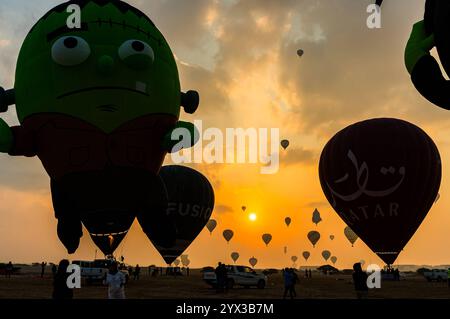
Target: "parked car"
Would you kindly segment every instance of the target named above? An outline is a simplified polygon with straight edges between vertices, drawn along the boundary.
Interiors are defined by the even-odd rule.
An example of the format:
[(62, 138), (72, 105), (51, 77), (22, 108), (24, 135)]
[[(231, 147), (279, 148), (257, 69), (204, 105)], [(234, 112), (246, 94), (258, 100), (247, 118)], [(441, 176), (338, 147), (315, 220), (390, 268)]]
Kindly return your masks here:
[(447, 270), (437, 269), (433, 269), (430, 271), (425, 271), (423, 275), (429, 281), (439, 281), (437, 282), (446, 281), (448, 277), (448, 275)]
[[(80, 266), (81, 270), (81, 277), (89, 284), (94, 282), (98, 282), (102, 281), (105, 277), (111, 265), (111, 264), (115, 260), (111, 259), (99, 259), (92, 261), (73, 261), (72, 263)], [(123, 264), (119, 263), (119, 269), (125, 276), (127, 282), (129, 278), (129, 273), (127, 267)]]
[[(262, 289), (266, 287), (267, 281), (267, 276), (261, 273), (256, 272), (252, 268), (245, 266), (227, 265), (227, 286), (230, 290), (235, 286), (251, 287), (253, 286)], [(208, 284), (214, 287), (218, 286), (217, 285), (217, 279), (216, 275), (214, 271), (208, 271), (203, 273), (203, 280)]]

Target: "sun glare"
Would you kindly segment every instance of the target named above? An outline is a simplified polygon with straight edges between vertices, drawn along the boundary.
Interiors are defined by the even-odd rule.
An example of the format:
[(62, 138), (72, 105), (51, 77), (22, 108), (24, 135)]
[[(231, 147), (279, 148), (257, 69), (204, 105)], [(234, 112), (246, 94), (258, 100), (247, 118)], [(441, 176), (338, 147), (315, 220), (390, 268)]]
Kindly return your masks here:
[(254, 213), (250, 213), (249, 216), (249, 220), (252, 221), (256, 221), (257, 217), (258, 216)]

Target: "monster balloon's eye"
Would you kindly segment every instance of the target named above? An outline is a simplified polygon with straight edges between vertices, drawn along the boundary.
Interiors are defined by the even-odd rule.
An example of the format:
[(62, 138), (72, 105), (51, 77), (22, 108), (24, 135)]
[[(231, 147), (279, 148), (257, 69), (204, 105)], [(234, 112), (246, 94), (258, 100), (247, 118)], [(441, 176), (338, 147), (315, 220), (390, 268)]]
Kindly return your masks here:
[(118, 53), (120, 58), (127, 64), (132, 67), (137, 68), (143, 68), (148, 67), (152, 64), (155, 59), (154, 51), (148, 44), (142, 41), (138, 40), (128, 40), (123, 43), (120, 47)]
[(87, 60), (90, 55), (91, 51), (89, 44), (83, 39), (79, 37), (73, 36), (66, 36), (57, 40), (53, 45), (51, 54), (54, 61), (59, 64), (65, 66), (72, 66), (80, 64)]

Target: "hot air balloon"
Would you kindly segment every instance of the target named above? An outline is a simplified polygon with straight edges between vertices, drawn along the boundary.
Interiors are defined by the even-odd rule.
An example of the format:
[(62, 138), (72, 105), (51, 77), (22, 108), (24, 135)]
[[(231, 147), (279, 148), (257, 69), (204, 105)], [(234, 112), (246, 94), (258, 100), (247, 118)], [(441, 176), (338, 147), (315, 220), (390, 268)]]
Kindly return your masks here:
[(180, 263), (180, 260), (179, 259), (175, 259), (173, 262), (173, 264), (176, 266), (174, 267), (178, 267)]
[(229, 242), (233, 237), (234, 235), (234, 232), (231, 230), (228, 229), (223, 231), (223, 236), (227, 242), (228, 244)]
[(206, 226), (212, 236), (212, 233), (214, 229), (215, 229), (217, 225), (217, 221), (213, 219), (210, 219), (207, 224)]
[(302, 254), (303, 258), (304, 256), (305, 261), (309, 261), (308, 260), (310, 256), (310, 252), (308, 251), (304, 251)]
[(285, 150), (289, 147), (290, 143), (288, 140), (282, 140), (281, 143), (280, 143), (284, 150)]
[(295, 263), (296, 263), (296, 262), (298, 259), (298, 257), (296, 256), (292, 256), (291, 259), (292, 262)]
[(320, 213), (316, 208), (313, 213), (312, 220), (314, 224), (318, 225), (322, 220), (320, 214)]
[(287, 254), (288, 250), (288, 248), (286, 245), (284, 248), (284, 254)]
[(249, 264), (253, 267), (255, 267), (258, 261), (255, 257), (253, 257), (249, 259)]
[(300, 49), (297, 50), (297, 54), (300, 58), (301, 57), (304, 55), (304, 50)]
[(263, 242), (266, 244), (267, 247), (268, 245), (271, 241), (272, 239), (272, 235), (270, 234), (263, 234), (262, 237)]
[(290, 226), (291, 222), (292, 221), (290, 217), (286, 217), (285, 219), (285, 223), (287, 226), (288, 228)]
[(247, 207), (246, 206), (242, 206), (241, 208), (243, 212), (245, 212)]
[(334, 240), (335, 236), (334, 235), (330, 235), (330, 240)]
[(354, 243), (357, 241), (358, 237), (356, 234), (351, 228), (347, 226), (344, 230), (344, 234), (347, 239), (348, 239), (352, 246), (353, 248)]
[(236, 262), (239, 258), (240, 256), (238, 252), (232, 252), (231, 255), (231, 257), (234, 263), (236, 263)]
[(322, 257), (326, 260), (324, 261), (328, 261), (329, 257), (330, 259), (331, 253), (331, 252), (327, 250), (323, 250), (325, 251), (322, 251)]
[[(156, 215), (157, 210), (151, 214), (138, 214), (138, 219), (144, 231), (148, 237), (162, 256), (166, 263), (170, 264), (187, 249), (206, 225), (212, 213), (214, 206), (214, 192), (212, 187), (208, 180), (200, 173), (190, 168), (181, 166), (165, 166), (161, 168), (159, 175), (165, 186), (168, 195), (169, 203), (163, 214)], [(160, 215), (165, 216), (171, 219), (176, 230), (175, 237), (172, 243), (168, 245), (167, 240), (172, 241), (172, 234), (165, 231), (165, 220), (155, 218)]]
[(316, 231), (310, 231), (307, 236), (310, 242), (312, 243), (313, 247), (315, 247), (316, 243), (319, 241), (320, 237), (320, 233)]
[(437, 147), (428, 135), (417, 126), (402, 120), (385, 118), (368, 120), (354, 124), (337, 133), (326, 145), (321, 155), (319, 167), (319, 175), (323, 192), (337, 213), (352, 230), (387, 264), (392, 264), (420, 225), (433, 204), (439, 189), (441, 178), (441, 161)]
[(330, 259), (333, 264), (334, 265), (335, 265), (337, 261), (337, 257), (336, 256), (332, 256)]

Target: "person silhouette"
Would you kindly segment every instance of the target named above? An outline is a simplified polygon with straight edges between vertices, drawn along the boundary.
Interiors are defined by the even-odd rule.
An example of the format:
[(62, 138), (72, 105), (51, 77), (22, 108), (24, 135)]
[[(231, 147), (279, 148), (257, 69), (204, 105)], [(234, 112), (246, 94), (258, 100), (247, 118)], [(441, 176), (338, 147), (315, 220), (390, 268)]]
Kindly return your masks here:
[(58, 267), (54, 277), (52, 298), (58, 300), (73, 299), (73, 290), (69, 288), (67, 284), (67, 280), (70, 274), (66, 272), (69, 265), (69, 262), (66, 258), (60, 261)]
[(355, 263), (353, 266), (354, 271), (352, 276), (357, 299), (366, 299), (368, 296), (368, 292), (367, 281), (368, 277), (367, 273), (362, 270), (362, 268), (361, 263)]
[(5, 277), (7, 278), (11, 278), (11, 276), (13, 272), (14, 268), (12, 263), (11, 261), (6, 265), (5, 272)]
[(40, 277), (42, 278), (44, 277), (45, 269), (45, 268), (47, 264), (46, 262), (42, 262), (41, 265), (41, 273)]
[(124, 288), (126, 280), (125, 275), (120, 271), (119, 271), (117, 263), (114, 261), (111, 265), (109, 270), (103, 283), (108, 286), (108, 299), (125, 299), (125, 290)]

